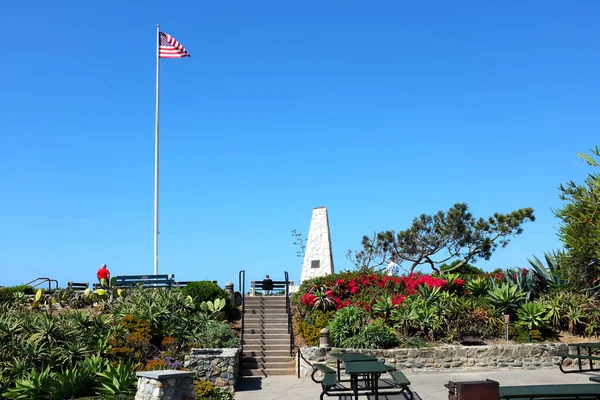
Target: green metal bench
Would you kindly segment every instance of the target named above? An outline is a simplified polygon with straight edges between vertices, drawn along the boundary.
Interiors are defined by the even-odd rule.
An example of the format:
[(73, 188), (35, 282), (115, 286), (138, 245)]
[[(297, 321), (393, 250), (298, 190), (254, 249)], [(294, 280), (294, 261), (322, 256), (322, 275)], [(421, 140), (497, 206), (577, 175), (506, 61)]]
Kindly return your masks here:
[(131, 287), (140, 285), (144, 287), (165, 287), (169, 288), (174, 286), (175, 283), (174, 278), (175, 274), (166, 274), (162, 275), (142, 275), (116, 276), (116, 285), (120, 287)]
[(311, 379), (316, 383), (317, 383), (321, 384), (324, 379), (318, 381), (315, 377), (316, 372), (320, 372), (324, 374), (324, 378), (330, 373), (335, 373), (336, 371), (329, 367), (323, 364), (316, 363), (312, 365), (313, 369), (313, 371), (311, 375)]
[[(557, 354), (562, 358), (558, 368), (564, 373), (570, 373), (594, 371), (599, 371), (600, 368), (595, 368), (592, 361), (600, 361), (600, 356), (594, 353), (600, 350), (600, 343), (594, 342), (584, 342), (582, 343), (572, 343), (568, 345), (569, 350), (566, 352)], [(567, 358), (577, 360), (578, 369), (566, 371), (563, 367), (563, 363)], [(589, 366), (583, 367), (582, 360), (589, 360)], [(573, 349), (576, 353), (572, 353)], [(585, 351), (586, 354), (581, 354)]]
[(524, 399), (531, 400), (572, 400), (570, 399), (600, 400), (600, 385), (595, 383), (593, 384), (569, 384), (547, 385), (517, 386), (500, 386), (500, 400)]
[[(600, 356), (586, 355), (573, 354), (567, 353), (563, 353), (558, 355), (561, 356), (561, 361), (559, 365), (559, 369), (564, 373), (572, 373), (586, 371), (584, 372), (595, 371), (600, 371), (600, 368), (594, 368), (593, 361), (600, 361)], [(578, 364), (578, 369), (568, 371), (563, 369), (563, 361), (568, 358), (577, 360)], [(589, 368), (583, 368), (581, 360), (589, 360)]]

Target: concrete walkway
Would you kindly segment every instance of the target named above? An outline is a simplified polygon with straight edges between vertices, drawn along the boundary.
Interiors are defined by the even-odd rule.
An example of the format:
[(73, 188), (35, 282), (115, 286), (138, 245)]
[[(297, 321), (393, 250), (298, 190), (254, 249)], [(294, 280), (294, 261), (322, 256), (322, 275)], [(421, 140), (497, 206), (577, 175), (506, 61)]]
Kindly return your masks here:
[[(500, 382), (500, 386), (553, 384), (568, 383), (591, 383), (588, 377), (599, 375), (592, 373), (582, 373), (564, 374), (557, 370), (517, 370), (495, 371), (465, 372), (448, 372), (409, 373), (405, 374), (411, 382), (411, 389), (423, 400), (448, 400), (448, 391), (443, 385), (451, 381), (466, 381), (490, 379)], [(241, 381), (235, 396), (235, 400), (314, 400), (319, 399), (320, 391), (320, 385), (316, 384), (308, 377), (298, 379), (294, 376), (274, 376), (267, 378), (246, 377)]]

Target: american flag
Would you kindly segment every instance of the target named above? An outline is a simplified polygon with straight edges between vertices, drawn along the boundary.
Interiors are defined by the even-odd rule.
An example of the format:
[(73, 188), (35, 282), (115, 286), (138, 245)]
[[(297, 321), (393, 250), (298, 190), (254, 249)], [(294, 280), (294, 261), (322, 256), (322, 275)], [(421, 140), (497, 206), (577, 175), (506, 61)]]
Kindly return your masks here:
[(174, 38), (171, 35), (161, 32), (159, 34), (160, 39), (159, 48), (159, 58), (175, 58), (190, 57), (190, 55), (182, 45)]

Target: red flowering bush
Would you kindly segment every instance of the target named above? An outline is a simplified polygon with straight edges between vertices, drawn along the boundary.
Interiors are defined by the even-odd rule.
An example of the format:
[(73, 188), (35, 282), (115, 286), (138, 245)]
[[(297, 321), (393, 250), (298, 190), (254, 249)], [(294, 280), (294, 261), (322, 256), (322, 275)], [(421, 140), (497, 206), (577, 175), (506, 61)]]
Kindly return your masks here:
[(446, 286), (447, 282), (446, 280), (428, 275), (424, 275), (418, 274), (413, 273), (406, 277), (403, 277), (406, 294), (410, 295), (414, 294), (419, 286), (427, 285), (432, 289), (436, 287), (442, 289)]
[[(317, 308), (324, 311), (335, 310), (350, 306), (357, 306), (367, 311), (371, 311), (373, 305), (377, 299), (390, 297), (395, 307), (400, 305), (408, 295), (415, 294), (418, 287), (426, 284), (431, 288), (438, 287), (443, 290), (447, 284), (446, 280), (428, 275), (416, 274), (400, 277), (391, 277), (379, 273), (350, 272), (315, 278), (308, 282), (303, 283), (296, 298), (305, 308), (304, 313)], [(464, 286), (464, 281), (459, 279), (458, 283)]]

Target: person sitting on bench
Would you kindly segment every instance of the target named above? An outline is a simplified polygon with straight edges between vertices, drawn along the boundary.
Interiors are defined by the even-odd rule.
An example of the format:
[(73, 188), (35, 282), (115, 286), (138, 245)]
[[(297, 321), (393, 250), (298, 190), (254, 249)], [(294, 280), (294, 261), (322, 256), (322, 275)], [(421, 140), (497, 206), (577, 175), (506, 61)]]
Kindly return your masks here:
[(262, 287), (264, 296), (265, 295), (272, 295), (273, 286), (273, 282), (270, 278), (269, 275), (266, 275), (265, 279), (263, 281)]

